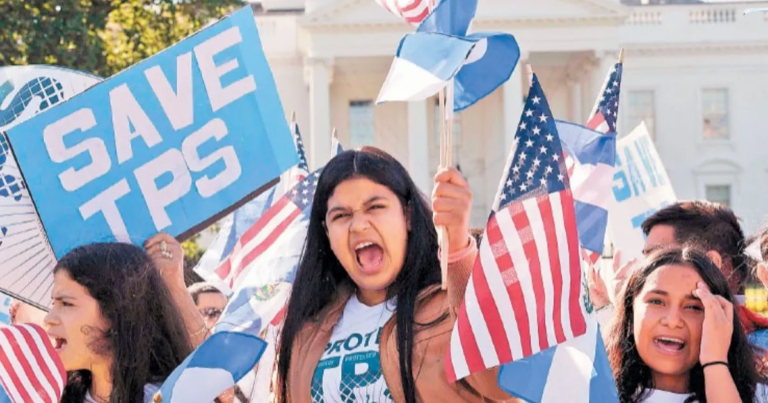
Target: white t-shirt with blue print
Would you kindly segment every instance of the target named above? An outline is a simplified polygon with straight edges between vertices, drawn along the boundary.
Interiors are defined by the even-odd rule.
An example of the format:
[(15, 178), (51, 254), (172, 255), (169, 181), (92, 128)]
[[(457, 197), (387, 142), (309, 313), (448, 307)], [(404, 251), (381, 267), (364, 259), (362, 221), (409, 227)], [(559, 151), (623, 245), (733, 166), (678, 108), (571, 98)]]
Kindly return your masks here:
[(379, 352), (380, 339), (383, 326), (392, 317), (395, 305), (393, 300), (369, 307), (363, 304), (354, 295), (347, 303), (339, 321), (333, 330), (331, 338), (317, 367), (313, 378), (311, 393), (313, 403), (389, 403), (393, 402), (381, 370)]

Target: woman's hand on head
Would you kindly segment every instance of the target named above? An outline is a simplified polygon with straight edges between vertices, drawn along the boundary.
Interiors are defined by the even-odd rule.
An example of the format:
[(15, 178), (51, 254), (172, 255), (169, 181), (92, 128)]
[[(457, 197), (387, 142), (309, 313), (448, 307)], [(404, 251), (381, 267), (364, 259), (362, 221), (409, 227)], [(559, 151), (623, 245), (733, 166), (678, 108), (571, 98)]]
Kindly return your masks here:
[(184, 257), (183, 250), (180, 243), (173, 237), (166, 233), (161, 232), (153, 236), (146, 241), (144, 245), (148, 255), (151, 257), (162, 277), (168, 286), (179, 286), (184, 288)]
[(436, 227), (445, 226), (448, 232), (449, 240), (449, 253), (461, 251), (467, 247), (469, 239), (469, 223), (472, 204), (472, 195), (469, 185), (457, 169), (451, 167), (442, 169), (436, 174), (432, 197), (433, 220)]
[(732, 303), (723, 297), (718, 295), (713, 295), (705, 283), (699, 281), (697, 289), (693, 292), (701, 301), (704, 307), (704, 321), (703, 319), (700, 353), (700, 363), (705, 364), (718, 361), (728, 362), (728, 354), (733, 332), (734, 308)]

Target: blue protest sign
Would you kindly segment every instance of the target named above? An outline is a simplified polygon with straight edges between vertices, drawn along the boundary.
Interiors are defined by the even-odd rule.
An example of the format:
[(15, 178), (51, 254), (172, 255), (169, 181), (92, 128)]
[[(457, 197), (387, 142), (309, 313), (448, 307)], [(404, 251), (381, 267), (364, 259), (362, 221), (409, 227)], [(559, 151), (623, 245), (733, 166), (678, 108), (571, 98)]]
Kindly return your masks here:
[(281, 173), (297, 163), (298, 159), (270, 69), (264, 55), (251, 9), (246, 8), (97, 85), (87, 91), (12, 128), (7, 134), (55, 255), (59, 258), (76, 246), (98, 241), (118, 241), (140, 243), (161, 230), (183, 240), (275, 183)]

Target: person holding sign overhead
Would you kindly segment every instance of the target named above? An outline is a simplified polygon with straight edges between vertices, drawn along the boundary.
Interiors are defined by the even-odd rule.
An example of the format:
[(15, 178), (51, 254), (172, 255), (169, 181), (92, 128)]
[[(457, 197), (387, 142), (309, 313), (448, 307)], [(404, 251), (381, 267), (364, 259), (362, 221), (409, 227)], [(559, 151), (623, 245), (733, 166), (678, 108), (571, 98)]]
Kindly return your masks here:
[[(444, 360), (451, 334), (477, 252), (476, 244), (468, 231), (472, 195), (465, 179), (453, 168), (441, 170), (436, 176), (431, 209), (404, 167), (387, 153), (371, 147), (364, 147), (358, 151), (347, 151), (332, 159), (319, 176), (304, 249), (294, 283), (295, 292), (291, 294), (278, 349), (276, 394), (278, 402), (364, 401), (413, 403), (417, 401), (464, 402), (512, 401), (512, 397), (497, 387), (498, 369), (487, 370), (452, 384), (447, 381)], [(451, 235), (447, 290), (442, 290), (436, 226), (445, 226)]]

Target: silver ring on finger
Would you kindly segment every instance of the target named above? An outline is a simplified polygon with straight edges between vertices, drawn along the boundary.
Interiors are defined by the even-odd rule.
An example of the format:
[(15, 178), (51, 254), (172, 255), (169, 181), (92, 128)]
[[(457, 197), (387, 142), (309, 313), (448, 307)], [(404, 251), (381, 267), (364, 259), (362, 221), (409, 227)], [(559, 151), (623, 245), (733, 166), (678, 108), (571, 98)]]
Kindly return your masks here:
[(166, 249), (165, 250), (161, 250), (161, 256), (166, 259), (170, 260), (173, 259), (173, 253)]

